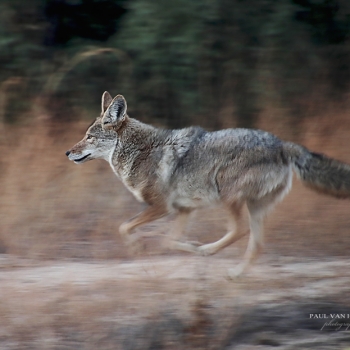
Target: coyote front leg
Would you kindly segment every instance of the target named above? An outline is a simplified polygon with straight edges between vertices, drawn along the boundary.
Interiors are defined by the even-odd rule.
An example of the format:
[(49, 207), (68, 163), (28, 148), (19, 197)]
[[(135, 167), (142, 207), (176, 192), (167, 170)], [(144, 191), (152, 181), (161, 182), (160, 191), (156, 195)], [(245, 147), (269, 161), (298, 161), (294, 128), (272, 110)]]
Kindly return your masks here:
[(167, 237), (166, 246), (170, 249), (194, 253), (198, 252), (196, 246), (188, 242), (180, 242), (179, 240), (182, 235), (190, 213), (189, 211), (180, 211), (177, 215), (170, 231)]
[[(162, 208), (158, 207), (151, 206), (146, 208), (146, 209), (127, 221), (121, 224), (119, 231), (123, 239), (128, 239), (133, 230), (137, 227), (155, 220), (164, 216), (169, 213)], [(138, 236), (130, 242), (131, 244), (137, 240), (142, 237), (148, 236), (144, 234)]]

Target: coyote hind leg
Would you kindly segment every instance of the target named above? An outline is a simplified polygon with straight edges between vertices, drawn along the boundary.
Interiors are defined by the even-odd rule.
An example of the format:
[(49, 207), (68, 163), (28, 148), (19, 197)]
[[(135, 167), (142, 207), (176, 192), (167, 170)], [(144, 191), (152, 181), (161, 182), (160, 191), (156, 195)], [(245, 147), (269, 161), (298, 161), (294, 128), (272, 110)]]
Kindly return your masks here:
[(234, 278), (238, 277), (246, 271), (251, 264), (257, 257), (261, 251), (263, 247), (263, 223), (266, 212), (264, 207), (255, 206), (251, 204), (247, 203), (248, 208), (250, 216), (250, 232), (247, 250), (244, 255), (243, 262), (239, 264), (236, 268), (230, 269), (228, 272), (230, 278)]
[(250, 222), (250, 232), (247, 250), (244, 255), (243, 262), (233, 269), (229, 269), (229, 277), (234, 278), (239, 276), (246, 271), (253, 261), (257, 258), (263, 247), (263, 229), (264, 219), (266, 216), (273, 208), (287, 193), (291, 184), (291, 173), (288, 173), (284, 180), (274, 191), (269, 193), (263, 197), (258, 199), (253, 199), (247, 200), (247, 207), (249, 212)]
[(235, 204), (230, 206), (229, 211), (230, 209), (229, 228), (229, 232), (219, 240), (215, 242), (203, 245), (197, 248), (197, 251), (202, 255), (211, 255), (216, 253), (227, 246), (232, 244), (241, 238), (249, 232), (247, 231), (242, 233), (241, 228), (242, 230), (242, 225), (243, 215), (242, 213), (243, 209), (243, 205), (239, 204)]
[(234, 278), (238, 277), (247, 270), (253, 261), (257, 258), (263, 247), (263, 229), (264, 219), (266, 215), (283, 196), (286, 192), (286, 186), (281, 186), (273, 192), (260, 199), (256, 200), (247, 200), (247, 207), (249, 212), (250, 224), (250, 232), (248, 244), (247, 249), (244, 255), (243, 262), (239, 264), (236, 268), (229, 270), (229, 277)]

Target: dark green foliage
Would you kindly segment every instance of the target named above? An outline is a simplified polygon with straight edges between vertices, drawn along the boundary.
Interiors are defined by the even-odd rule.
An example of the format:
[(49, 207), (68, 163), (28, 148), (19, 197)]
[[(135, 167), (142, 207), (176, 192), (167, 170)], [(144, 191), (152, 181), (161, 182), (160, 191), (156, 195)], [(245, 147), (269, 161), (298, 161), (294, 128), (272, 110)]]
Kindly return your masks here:
[(131, 87), (132, 105), (138, 105), (138, 109), (144, 114), (153, 116), (157, 118), (164, 118), (172, 124), (180, 124), (182, 118), (186, 115), (198, 113), (199, 109), (198, 80), (202, 47), (203, 19), (207, 18), (211, 10), (203, 1), (195, 0), (190, 2), (185, 0), (170, 1), (164, 0), (156, 1), (134, 1), (130, 3), (129, 14), (123, 22), (123, 29), (113, 41), (114, 45), (129, 53), (132, 59), (134, 69), (132, 79), (134, 83)]
[(47, 0), (45, 8), (45, 16), (49, 24), (49, 28), (46, 33), (45, 38), (45, 44), (53, 46), (66, 43), (71, 39), (75, 37), (79, 37), (96, 40), (105, 41), (116, 32), (118, 20), (125, 12), (121, 1), (99, 0), (68, 1), (56, 0)]
[(293, 2), (303, 7), (303, 9), (296, 12), (294, 17), (298, 20), (306, 23), (311, 26), (314, 39), (319, 43), (328, 44), (337, 44), (342, 43), (349, 37), (350, 21), (350, 16), (349, 12), (342, 13), (341, 8), (344, 8), (346, 3), (341, 6), (340, 2), (335, 0), (314, 1), (302, 0), (293, 0)]
[[(330, 101), (340, 103), (349, 92), (350, 70), (350, 3), (346, 0), (177, 0), (34, 0), (27, 2), (16, 0), (2, 0), (0, 10), (0, 81), (5, 107), (17, 82), (24, 100), (21, 112), (39, 96), (45, 106), (51, 108), (50, 113), (58, 118), (71, 119), (81, 115), (92, 115), (99, 112), (99, 100), (103, 91), (109, 89), (112, 94), (123, 93), (128, 100), (130, 114), (146, 119), (154, 118), (171, 126), (182, 126), (195, 123), (214, 128), (220, 127), (222, 123), (243, 126), (253, 126), (259, 113), (270, 105), (284, 107), (289, 116), (298, 120), (304, 116), (305, 106), (314, 105), (314, 113), (319, 113)], [(7, 120), (15, 118), (3, 112)], [(112, 51), (100, 51), (110, 47)]]

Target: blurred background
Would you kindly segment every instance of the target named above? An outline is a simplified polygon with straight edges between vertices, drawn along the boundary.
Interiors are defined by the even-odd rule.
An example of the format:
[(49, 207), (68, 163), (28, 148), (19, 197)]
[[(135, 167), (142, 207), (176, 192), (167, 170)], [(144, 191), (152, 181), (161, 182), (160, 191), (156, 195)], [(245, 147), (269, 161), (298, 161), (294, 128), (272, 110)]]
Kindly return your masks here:
[[(305, 118), (320, 115), (325, 109), (335, 106), (342, 108), (348, 97), (350, 74), (349, 63), (350, 3), (345, 0), (283, 0), (279, 1), (197, 0), (190, 1), (142, 0), (32, 0), (25, 3), (19, 0), (1, 0), (0, 58), (2, 103), (1, 108), (2, 121), (15, 124), (33, 107), (33, 102), (47, 109), (48, 117), (58, 122), (75, 121), (81, 118), (93, 118), (99, 111), (98, 101), (102, 91), (109, 90), (127, 95), (131, 114), (157, 120), (162, 124), (178, 127), (199, 122), (207, 127), (218, 128), (228, 125), (254, 126), (265, 111), (278, 108), (281, 119), (289, 119), (294, 128)], [(21, 102), (11, 106), (15, 94), (21, 94)]]
[[(350, 3), (345, 0), (283, 0), (279, 1), (189, 0), (33, 0), (26, 2), (14, 0), (0, 0), (0, 87), (1, 205), (0, 252), (14, 252), (27, 255), (51, 257), (76, 255), (70, 241), (83, 246), (81, 254), (89, 254), (91, 242), (107, 246), (94, 252), (99, 256), (116, 256), (117, 227), (126, 215), (141, 209), (129, 193), (122, 187), (105, 162), (95, 161), (78, 167), (65, 159), (64, 152), (82, 138), (87, 127), (100, 112), (101, 94), (107, 89), (113, 96), (120, 93), (126, 97), (130, 116), (158, 126), (177, 128), (193, 125), (200, 125), (210, 130), (231, 127), (252, 127), (265, 129), (284, 139), (301, 143), (313, 150), (350, 162), (348, 140), (350, 133)], [(315, 195), (315, 205), (306, 204), (309, 211), (321, 202), (336, 203), (337, 211), (350, 208), (342, 202)], [(303, 189), (294, 206), (288, 216), (300, 207), (300, 200), (307, 200), (312, 194)], [(339, 215), (327, 215), (325, 219), (340, 225)], [(310, 214), (298, 212), (294, 214), (310, 218)], [(346, 214), (344, 227), (350, 223)]]
[[(96, 161), (77, 166), (67, 160), (65, 152), (83, 137), (88, 125), (99, 115), (102, 92), (108, 90), (112, 95), (123, 94), (128, 102), (128, 115), (160, 127), (177, 128), (198, 124), (209, 130), (232, 127), (249, 127), (267, 130), (286, 140), (300, 143), (311, 149), (350, 163), (350, 2), (346, 0), (90, 0), (0, 0), (0, 256), (6, 268), (54, 262), (110, 262), (187, 256), (163, 251), (157, 240), (146, 240), (138, 254), (130, 253), (122, 243), (117, 233), (120, 224), (143, 208), (121, 184), (104, 161)], [(295, 181), (292, 192), (266, 221), (266, 256), (300, 259), (335, 259), (348, 257), (350, 246), (350, 206), (348, 202), (315, 194)], [(38, 307), (45, 314), (56, 315), (49, 332), (58, 327), (65, 336), (70, 332), (60, 327), (61, 315), (69, 326), (76, 319), (85, 326), (79, 331), (89, 333), (93, 327), (85, 319), (89, 315), (90, 302), (80, 309), (81, 291), (73, 288), (71, 282), (63, 281), (64, 291)], [(20, 343), (43, 349), (29, 335), (33, 330), (22, 321), (36, 309), (24, 303), (23, 315), (16, 308), (20, 299), (15, 285), (3, 289), (5, 304), (0, 304), (0, 313), (10, 324)], [(208, 242), (223, 236), (225, 213), (221, 210), (207, 209), (195, 215), (188, 228), (190, 239)], [(189, 329), (189, 335), (208, 324), (200, 318), (208, 311), (201, 295), (195, 302), (197, 326)], [(248, 241), (244, 240), (219, 254), (219, 258), (232, 263), (232, 257), (241, 256)], [(166, 218), (141, 229), (165, 234), (170, 218)], [(96, 289), (111, 296), (114, 287), (101, 282)], [(119, 305), (119, 300), (95, 312), (102, 314)], [(157, 289), (157, 283), (150, 287), (142, 281), (137, 285), (140, 290)], [(192, 348), (201, 348), (203, 337), (195, 338)], [(62, 305), (74, 305), (72, 313), (60, 311)], [(124, 285), (125, 295), (130, 295), (133, 284)], [(27, 259), (12, 264), (8, 259)], [(38, 287), (39, 295), (49, 295)], [(122, 349), (142, 349), (125, 345)], [(178, 286), (174, 289), (182, 291), (188, 287)], [(0, 332), (0, 345), (6, 334)], [(37, 279), (51, 278), (49, 273)], [(96, 337), (90, 344), (100, 344)], [(164, 290), (165, 299), (170, 290)]]

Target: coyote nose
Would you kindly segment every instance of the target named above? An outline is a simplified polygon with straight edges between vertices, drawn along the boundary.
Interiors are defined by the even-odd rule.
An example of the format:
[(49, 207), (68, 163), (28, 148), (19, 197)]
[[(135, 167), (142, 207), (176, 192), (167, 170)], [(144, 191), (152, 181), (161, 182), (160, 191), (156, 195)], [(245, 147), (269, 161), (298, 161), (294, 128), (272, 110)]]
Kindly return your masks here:
[(68, 151), (66, 153), (65, 152), (66, 156), (70, 156), (68, 155), (72, 152)]

